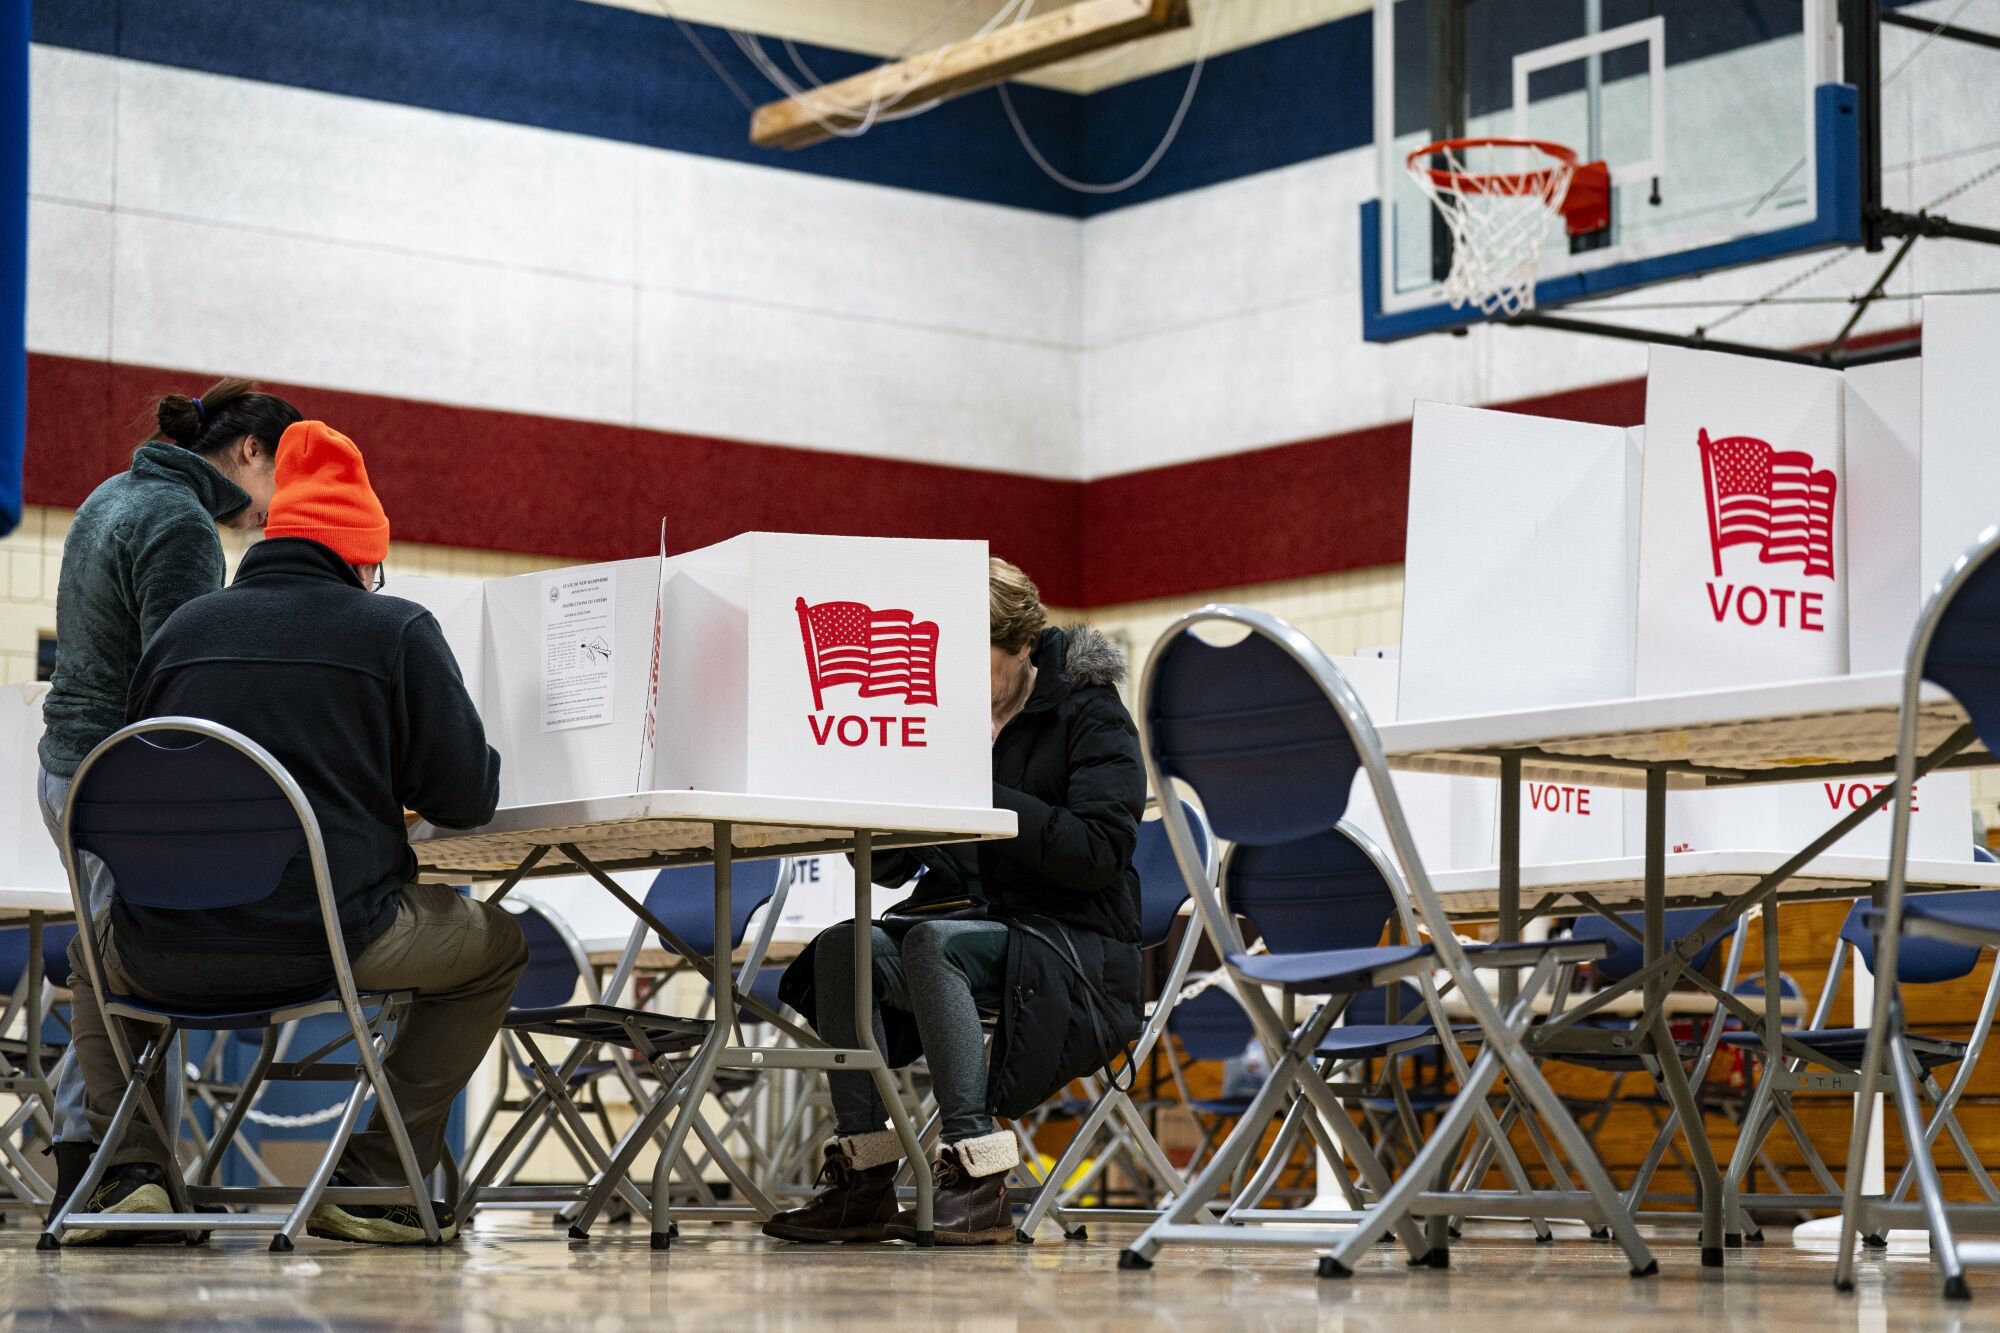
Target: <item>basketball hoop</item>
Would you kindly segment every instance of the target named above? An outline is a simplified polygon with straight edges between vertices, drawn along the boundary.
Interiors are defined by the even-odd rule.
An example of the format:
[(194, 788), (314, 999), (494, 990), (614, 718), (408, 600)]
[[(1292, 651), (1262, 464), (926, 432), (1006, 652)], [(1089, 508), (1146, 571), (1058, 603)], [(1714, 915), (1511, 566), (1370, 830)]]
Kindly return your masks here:
[(1561, 214), (1571, 237), (1601, 230), (1609, 224), (1610, 180), (1605, 162), (1579, 163), (1576, 151), (1554, 142), (1502, 137), (1448, 139), (1419, 147), (1406, 157), (1407, 169), (1450, 228), (1453, 262), (1441, 290), (1454, 309), (1474, 305), (1485, 315), (1513, 315), (1533, 307), (1535, 284), (1552, 223)]

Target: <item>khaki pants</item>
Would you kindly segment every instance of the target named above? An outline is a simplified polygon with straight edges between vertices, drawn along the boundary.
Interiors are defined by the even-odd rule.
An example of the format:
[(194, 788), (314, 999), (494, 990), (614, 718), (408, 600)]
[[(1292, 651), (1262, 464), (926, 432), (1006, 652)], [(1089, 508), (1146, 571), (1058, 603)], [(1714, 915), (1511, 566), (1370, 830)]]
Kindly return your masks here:
[[(363, 990), (418, 990), (384, 1063), (387, 1078), (424, 1174), (432, 1171), (443, 1157), (445, 1132), (452, 1101), (475, 1072), (500, 1027), (529, 954), (521, 930), (505, 910), (464, 897), (446, 885), (406, 884), (395, 920), (352, 964), (356, 986)], [(95, 1140), (101, 1142), (126, 1087), (77, 941), (71, 947), (74, 1047), (85, 1074), (88, 1116)], [(356, 1185), (401, 1185), (406, 1179), (378, 1105), (367, 1129), (352, 1136), (338, 1169), (344, 1180)], [(113, 1161), (163, 1163), (169, 1150), (142, 1115), (135, 1119)], [(118, 942), (107, 929), (101, 956), (112, 990), (163, 1003), (132, 986), (120, 960)], [(127, 1025), (125, 1036), (135, 1058), (149, 1031), (142, 1025)], [(213, 968), (212, 957), (203, 957), (201, 968)]]

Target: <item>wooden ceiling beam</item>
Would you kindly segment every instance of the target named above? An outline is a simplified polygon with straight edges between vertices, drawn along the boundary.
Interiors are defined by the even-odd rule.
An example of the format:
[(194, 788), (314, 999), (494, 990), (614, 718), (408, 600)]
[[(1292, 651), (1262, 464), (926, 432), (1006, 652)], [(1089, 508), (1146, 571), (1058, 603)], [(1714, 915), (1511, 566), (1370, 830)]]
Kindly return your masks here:
[(832, 136), (826, 125), (848, 127), (863, 124), (872, 105), (892, 103), (906, 109), (987, 87), (1028, 71), (1159, 32), (1188, 26), (1188, 0), (1080, 0), (1071, 6), (894, 62), (756, 109), (751, 123), (751, 141), (761, 147), (799, 148)]

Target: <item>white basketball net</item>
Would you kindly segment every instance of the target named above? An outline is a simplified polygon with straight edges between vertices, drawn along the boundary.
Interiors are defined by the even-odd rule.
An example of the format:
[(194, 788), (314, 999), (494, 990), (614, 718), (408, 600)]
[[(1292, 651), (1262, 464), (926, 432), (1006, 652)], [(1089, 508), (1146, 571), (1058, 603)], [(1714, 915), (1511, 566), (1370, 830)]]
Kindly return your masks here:
[[(1452, 238), (1452, 264), (1441, 291), (1454, 309), (1474, 305), (1486, 316), (1517, 314), (1534, 306), (1534, 289), (1548, 237), (1568, 192), (1576, 164), (1529, 143), (1500, 141), (1443, 146), (1409, 159), (1408, 171), (1446, 222)], [(1441, 184), (1434, 175), (1440, 171), (1456, 179)]]

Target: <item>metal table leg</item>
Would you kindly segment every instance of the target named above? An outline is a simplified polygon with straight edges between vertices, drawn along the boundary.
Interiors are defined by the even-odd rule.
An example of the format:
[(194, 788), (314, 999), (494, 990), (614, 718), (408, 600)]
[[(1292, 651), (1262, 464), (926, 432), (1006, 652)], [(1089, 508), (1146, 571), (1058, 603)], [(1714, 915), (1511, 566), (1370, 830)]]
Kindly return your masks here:
[[(1694, 1162), (1702, 1209), (1701, 1243), (1703, 1267), (1720, 1267), (1723, 1262), (1723, 1198), (1721, 1174), (1714, 1157), (1698, 1102), (1688, 1082), (1663, 1008), (1674, 975), (1664, 972), (1651, 978), (1646, 985), (1647, 1009), (1662, 1090), (1678, 1114), (1682, 1132)], [(1655, 767), (1647, 769), (1644, 868), (1644, 959), (1649, 965), (1663, 956), (1665, 935), (1667, 770)]]
[(875, 1041), (873, 1016), (872, 833), (866, 830), (855, 831), (855, 904), (853, 936), (856, 1031), (862, 1049), (872, 1058), (870, 1072), (910, 1165), (915, 1189), (915, 1243), (922, 1248), (934, 1245), (932, 1171), (918, 1133), (902, 1102), (900, 1092)]
[[(1522, 757), (1518, 752), (1507, 752), (1500, 756), (1499, 814), (1498, 941), (1511, 942), (1520, 939), (1521, 806)], [(1518, 977), (1514, 969), (1503, 969), (1499, 979), (1502, 1006), (1511, 1006), (1518, 993)]]

